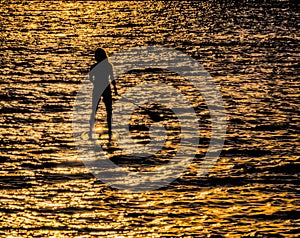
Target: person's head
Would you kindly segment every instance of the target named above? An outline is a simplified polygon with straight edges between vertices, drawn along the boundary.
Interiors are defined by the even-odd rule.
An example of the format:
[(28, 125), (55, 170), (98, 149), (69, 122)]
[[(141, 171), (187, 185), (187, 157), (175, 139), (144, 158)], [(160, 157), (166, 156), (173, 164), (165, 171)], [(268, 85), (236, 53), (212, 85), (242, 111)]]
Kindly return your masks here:
[(104, 49), (100, 48), (98, 48), (95, 52), (95, 59), (97, 62), (101, 62), (101, 61), (106, 59), (107, 57), (107, 55)]

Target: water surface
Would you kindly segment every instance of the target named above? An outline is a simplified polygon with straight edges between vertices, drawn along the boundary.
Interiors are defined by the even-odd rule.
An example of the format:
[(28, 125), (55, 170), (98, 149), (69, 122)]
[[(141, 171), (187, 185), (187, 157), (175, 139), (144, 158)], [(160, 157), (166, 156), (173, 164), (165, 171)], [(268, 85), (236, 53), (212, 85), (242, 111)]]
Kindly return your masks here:
[[(239, 3), (223, 5), (217, 1), (197, 2), (154, 2), (38, 1), (6, 1), (1, 3), (1, 60), (0, 131), (1, 155), (0, 234), (4, 237), (12, 236), (63, 237), (190, 237), (206, 237), (213, 234), (234, 237), (252, 236), (261, 237), (297, 237), (299, 233), (299, 177), (299, 85), (298, 79), (299, 49), (299, 7), (295, 3), (286, 1), (267, 3)], [(76, 94), (93, 61), (93, 52), (98, 47), (103, 47), (110, 54), (135, 46), (161, 45), (183, 51), (199, 61), (213, 77), (223, 96), (228, 120), (226, 142), (218, 163), (207, 177), (197, 177), (196, 173), (208, 143), (210, 132), (209, 114), (202, 98), (175, 75), (152, 72), (136, 71), (127, 74), (117, 80), (120, 92), (144, 80), (159, 79), (174, 85), (183, 91), (192, 102), (201, 120), (199, 153), (185, 175), (168, 186), (156, 191), (132, 194), (110, 188), (94, 177), (78, 157), (72, 133), (72, 111)], [(97, 128), (105, 124), (102, 104), (98, 116)], [(138, 118), (144, 114), (136, 112)], [(150, 164), (155, 162), (141, 161)]]

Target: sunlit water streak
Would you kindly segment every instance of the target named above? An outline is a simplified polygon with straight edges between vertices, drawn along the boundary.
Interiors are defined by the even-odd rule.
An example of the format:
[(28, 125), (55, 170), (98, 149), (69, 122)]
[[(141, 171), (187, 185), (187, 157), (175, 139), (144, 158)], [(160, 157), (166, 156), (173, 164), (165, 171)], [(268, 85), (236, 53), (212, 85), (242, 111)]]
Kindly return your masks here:
[[(1, 157), (0, 232), (3, 237), (12, 236), (93, 236), (114, 237), (118, 236), (133, 237), (186, 236), (203, 237), (213, 234), (226, 235), (230, 237), (251, 236), (269, 237), (276, 234), (295, 238), (299, 232), (299, 191), (296, 184), (299, 180), (299, 87), (297, 66), (299, 59), (299, 31), (296, 27), (299, 17), (299, 9), (294, 3), (284, 2), (268, 4), (224, 5), (213, 2), (174, 2), (164, 3), (94, 2), (35, 1), (22, 2), (1, 1), (1, 69), (0, 119)], [(194, 176), (208, 145), (210, 133), (210, 122), (209, 113), (201, 96), (174, 74), (159, 74), (155, 72), (134, 71), (117, 80), (120, 92), (144, 80), (158, 79), (175, 86), (184, 92), (194, 106), (201, 122), (199, 150), (195, 161), (182, 177), (161, 190), (138, 194), (130, 194), (112, 189), (94, 178), (78, 158), (72, 133), (72, 109), (78, 88), (93, 62), (93, 51), (100, 46), (106, 49), (110, 54), (134, 46), (142, 46), (147, 44), (162, 45), (182, 50), (198, 60), (214, 78), (222, 93), (227, 112), (228, 126), (225, 147), (217, 164), (208, 177), (202, 178)], [(152, 166), (169, 158), (178, 140), (177, 125), (173, 120), (174, 141), (169, 142), (170, 148), (159, 162), (153, 158), (132, 162), (119, 150), (108, 151), (113, 161), (121, 165), (131, 163), (132, 169), (140, 169), (138, 161), (144, 166)], [(96, 130), (100, 134), (105, 123), (101, 104)], [(140, 128), (137, 120), (132, 136), (139, 136), (134, 130)], [(142, 116), (137, 112), (137, 119)], [(142, 139), (147, 139), (147, 132)]]

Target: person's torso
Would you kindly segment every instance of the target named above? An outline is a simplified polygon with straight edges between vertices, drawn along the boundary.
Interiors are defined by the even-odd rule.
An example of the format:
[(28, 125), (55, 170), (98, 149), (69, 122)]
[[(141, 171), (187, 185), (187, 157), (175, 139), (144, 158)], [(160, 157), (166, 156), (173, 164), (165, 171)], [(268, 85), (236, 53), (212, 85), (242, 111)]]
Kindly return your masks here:
[(94, 87), (101, 86), (101, 87), (106, 86), (104, 87), (109, 86), (110, 82), (109, 83), (109, 78), (112, 73), (112, 67), (108, 60), (104, 60), (104, 61), (95, 64), (91, 67), (90, 76), (90, 77), (94, 77), (93, 78)]

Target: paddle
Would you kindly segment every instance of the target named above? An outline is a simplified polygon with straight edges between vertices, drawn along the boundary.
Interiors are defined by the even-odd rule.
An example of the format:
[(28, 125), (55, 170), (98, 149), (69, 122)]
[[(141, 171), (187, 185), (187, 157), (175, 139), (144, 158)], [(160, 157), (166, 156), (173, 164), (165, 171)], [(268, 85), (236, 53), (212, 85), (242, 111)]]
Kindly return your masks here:
[(160, 113), (156, 110), (150, 107), (149, 109), (149, 107), (141, 106), (137, 104), (133, 101), (125, 97), (122, 98), (124, 99), (130, 103), (131, 103), (140, 108), (141, 109), (145, 110), (153, 121), (155, 122), (159, 122), (163, 120), (164, 118), (164, 116), (159, 114)]

